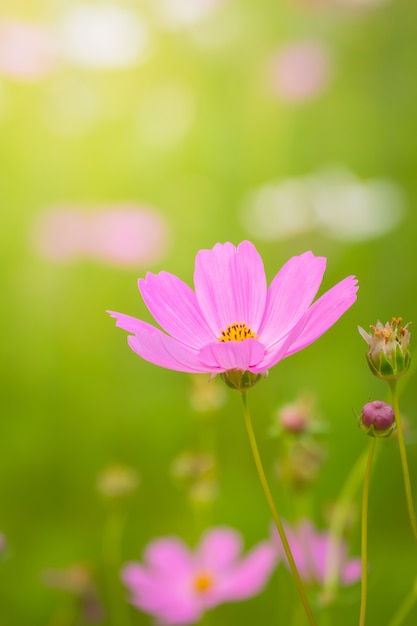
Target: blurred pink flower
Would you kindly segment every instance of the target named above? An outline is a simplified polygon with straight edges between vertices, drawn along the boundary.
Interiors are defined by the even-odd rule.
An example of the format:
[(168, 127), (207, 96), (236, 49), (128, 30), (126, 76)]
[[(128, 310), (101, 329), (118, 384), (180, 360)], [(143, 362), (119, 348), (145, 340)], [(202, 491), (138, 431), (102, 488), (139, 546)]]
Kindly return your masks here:
[(89, 241), (86, 244), (86, 250), (91, 256), (111, 263), (123, 265), (142, 265), (146, 263), (154, 263), (160, 260), (166, 252), (168, 243), (168, 229), (165, 218), (154, 210), (138, 208), (133, 206), (125, 205), (113, 209), (102, 211), (94, 215)]
[(11, 19), (0, 22), (0, 73), (22, 81), (34, 81), (44, 78), (54, 69), (57, 59), (57, 54), (53, 37), (50, 31), (45, 27), (33, 23)]
[(306, 41), (300, 41), (288, 44), (276, 52), (269, 62), (269, 79), (272, 90), (281, 98), (288, 101), (302, 101), (310, 99), (320, 94), (325, 88), (329, 82), (331, 71), (329, 55), (326, 48), (320, 42)]
[(326, 259), (309, 252), (291, 258), (278, 273), (268, 289), (262, 259), (253, 244), (245, 240), (237, 248), (230, 243), (217, 244), (210, 250), (201, 250), (197, 253), (194, 276), (195, 291), (173, 274), (162, 272), (156, 275), (148, 272), (145, 279), (139, 279), (139, 289), (146, 305), (155, 319), (168, 334), (145, 322), (121, 313), (108, 311), (117, 321), (116, 325), (133, 334), (128, 337), (129, 347), (144, 359), (159, 366), (182, 372), (219, 373), (235, 370), (263, 373), (282, 359), (306, 347), (327, 331), (356, 300), (357, 282), (353, 276), (346, 277), (312, 304), (325, 272)]
[(225, 527), (216, 527), (207, 531), (203, 536), (198, 547), (192, 552), (179, 538), (161, 538), (150, 543), (145, 550), (145, 564), (129, 563), (123, 568), (122, 579), (129, 590), (131, 603), (140, 609), (155, 616), (162, 625), (195, 624), (206, 610), (226, 602), (239, 601), (250, 597), (260, 592), (266, 584), (276, 564), (277, 551), (268, 540), (260, 543), (245, 556), (241, 558), (242, 544), (241, 535), (235, 530)]
[(155, 263), (163, 257), (168, 247), (168, 228), (165, 218), (154, 210), (142, 208), (134, 205), (120, 205), (93, 212), (68, 208), (57, 208), (40, 216), (35, 231), (35, 244), (44, 256), (53, 260), (69, 260), (79, 257), (87, 257), (115, 265), (129, 266)]
[[(343, 540), (336, 541), (331, 538), (329, 531), (317, 531), (311, 522), (303, 519), (294, 529), (285, 524), (285, 531), (296, 566), (303, 581), (310, 583), (324, 584), (328, 566), (332, 568), (332, 570), (343, 585), (349, 585), (361, 579), (361, 558), (347, 559), (347, 543)], [(279, 554), (285, 563), (287, 562), (282, 544), (277, 532), (274, 527), (272, 533), (274, 543), (278, 546)]]
[(70, 208), (58, 207), (39, 215), (36, 222), (33, 234), (35, 247), (47, 258), (56, 261), (64, 261), (73, 259), (83, 255), (84, 251), (84, 246), (85, 234), (88, 228), (88, 215), (79, 211)]

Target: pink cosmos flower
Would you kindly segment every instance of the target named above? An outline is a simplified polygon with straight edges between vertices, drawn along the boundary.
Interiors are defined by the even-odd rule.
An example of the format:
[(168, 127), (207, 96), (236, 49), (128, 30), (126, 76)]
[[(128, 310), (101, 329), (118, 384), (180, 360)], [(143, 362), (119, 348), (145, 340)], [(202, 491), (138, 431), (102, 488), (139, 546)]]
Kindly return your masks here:
[(288, 44), (275, 53), (271, 59), (269, 71), (271, 87), (278, 96), (285, 100), (293, 102), (299, 102), (311, 99), (323, 92), (330, 80), (331, 70), (331, 64), (328, 50), (318, 41), (295, 41)]
[(129, 563), (122, 569), (122, 579), (129, 590), (131, 603), (140, 609), (155, 616), (162, 625), (195, 624), (206, 610), (226, 602), (243, 600), (261, 592), (276, 564), (277, 556), (276, 548), (268, 541), (261, 542), (244, 557), (240, 557), (242, 546), (242, 536), (235, 530), (225, 527), (216, 527), (206, 531), (194, 553), (179, 538), (171, 537), (157, 539), (148, 545), (145, 552), (145, 564)]
[(66, 261), (86, 257), (121, 267), (128, 267), (134, 265), (144, 265), (157, 262), (165, 255), (169, 245), (169, 227), (163, 215), (155, 210), (137, 204), (121, 204), (109, 205), (100, 210), (90, 211), (82, 206), (55, 207), (38, 216), (33, 235), (36, 248), (48, 259), (56, 261)]
[(356, 300), (357, 280), (351, 275), (337, 284), (312, 304), (325, 272), (326, 259), (309, 252), (291, 258), (277, 274), (268, 289), (262, 259), (253, 244), (245, 240), (237, 248), (230, 243), (217, 244), (210, 250), (199, 250), (196, 259), (194, 277), (194, 291), (175, 275), (165, 272), (157, 274), (148, 273), (145, 279), (139, 279), (139, 290), (150, 312), (166, 333), (145, 322), (121, 313), (109, 312), (118, 321), (116, 325), (132, 333), (128, 338), (130, 348), (146, 360), (159, 366), (182, 372), (219, 374), (231, 370), (248, 371), (255, 374), (263, 373), (284, 358), (306, 347), (327, 331)]
[[(343, 585), (349, 585), (361, 579), (361, 558), (347, 559), (347, 545), (344, 540), (336, 541), (332, 539), (329, 532), (323, 531), (317, 531), (311, 522), (303, 519), (294, 530), (285, 525), (285, 531), (296, 566), (303, 581), (310, 584), (314, 583), (323, 584), (327, 573), (327, 569), (329, 566)], [(274, 527), (272, 531), (274, 541), (285, 563), (287, 562), (281, 542), (277, 532)]]
[(46, 27), (33, 23), (12, 19), (8, 19), (0, 22), (0, 73), (21, 81), (37, 81), (47, 76), (54, 70), (57, 60), (57, 54), (53, 35)]

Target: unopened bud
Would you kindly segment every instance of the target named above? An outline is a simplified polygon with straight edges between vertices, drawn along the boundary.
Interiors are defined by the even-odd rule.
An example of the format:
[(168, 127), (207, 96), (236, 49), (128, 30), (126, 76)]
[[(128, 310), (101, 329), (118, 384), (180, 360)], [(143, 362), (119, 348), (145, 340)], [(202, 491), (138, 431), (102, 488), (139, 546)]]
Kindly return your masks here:
[(396, 427), (394, 408), (391, 405), (379, 400), (376, 400), (365, 404), (362, 409), (361, 415), (358, 421), (359, 426), (367, 435), (378, 437), (388, 437)]

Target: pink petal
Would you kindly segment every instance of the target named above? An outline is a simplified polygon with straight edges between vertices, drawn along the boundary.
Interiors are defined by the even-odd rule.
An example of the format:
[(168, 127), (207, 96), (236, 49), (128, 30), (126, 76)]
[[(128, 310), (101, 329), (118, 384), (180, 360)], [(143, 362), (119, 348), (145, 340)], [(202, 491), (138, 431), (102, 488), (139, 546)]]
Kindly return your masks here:
[(201, 541), (198, 550), (197, 558), (203, 570), (218, 572), (233, 564), (239, 556), (242, 548), (242, 539), (240, 533), (232, 529), (219, 527), (210, 530), (206, 532)]
[(222, 372), (234, 369), (242, 370), (244, 371), (248, 370), (252, 371), (263, 358), (265, 353), (263, 346), (256, 339), (249, 339), (239, 342), (219, 342), (211, 343), (203, 347), (199, 354), (199, 359), (204, 367), (208, 367), (206, 371), (213, 371)]
[(260, 592), (265, 586), (277, 563), (277, 551), (271, 543), (267, 542), (262, 542), (251, 551), (247, 555), (241, 562), (237, 564), (224, 576), (224, 580), (220, 583), (218, 594), (222, 601), (235, 601), (250, 597)]
[(147, 307), (160, 326), (170, 335), (187, 346), (198, 348), (214, 340), (214, 338), (199, 308), (196, 297), (192, 289), (175, 275), (165, 272), (161, 272), (156, 275), (148, 273), (145, 280), (139, 279), (139, 289)]
[(144, 327), (141, 332), (133, 336), (128, 336), (128, 343), (132, 350), (144, 359), (158, 366), (176, 371), (192, 373), (218, 372), (218, 369), (203, 365), (197, 358), (195, 354), (188, 350), (174, 339), (164, 334), (150, 325), (149, 328)]
[(151, 614), (157, 618), (159, 623), (164, 624), (193, 624), (197, 622), (201, 616), (202, 612), (202, 605), (198, 598), (191, 592), (180, 594), (165, 586), (164, 581), (160, 581), (159, 586), (151, 593), (146, 594), (142, 596), (138, 595), (132, 597), (131, 602), (132, 604), (143, 611)]
[(168, 538), (154, 541), (148, 547), (145, 554), (148, 564), (148, 568), (132, 562), (122, 569), (122, 579), (131, 592), (131, 603), (142, 610), (160, 618), (165, 624), (185, 624), (192, 623), (200, 617), (201, 611), (201, 604), (191, 585), (193, 574), (190, 551), (180, 540)]
[(288, 349), (293, 343), (299, 335), (305, 324), (304, 316), (290, 331), (287, 335), (283, 337), (267, 350), (265, 350), (264, 358), (255, 366), (250, 369), (254, 373), (260, 373), (264, 372), (286, 357)]
[(261, 326), (258, 333), (260, 340), (268, 348), (274, 345), (277, 341), (286, 336), (302, 317), (307, 310), (315, 296), (321, 283), (325, 269), (326, 261), (325, 257), (315, 257), (312, 252), (307, 252), (299, 256), (292, 257), (282, 268), (275, 277), (268, 290), (265, 311)]
[(133, 595), (139, 594), (144, 592), (153, 591), (158, 588), (158, 581), (154, 579), (144, 567), (136, 563), (128, 563), (122, 568), (121, 577), (123, 581)]
[[(285, 531), (292, 555), (302, 580), (309, 581), (311, 575), (308, 560), (308, 554), (306, 554), (305, 548), (299, 539), (297, 530), (293, 530), (285, 523)], [(280, 538), (277, 529), (273, 526), (272, 533), (272, 539), (278, 548), (279, 553), (288, 569), (289, 567), (288, 561)]]
[(162, 573), (163, 572), (174, 577), (180, 576), (184, 574), (189, 574), (192, 567), (192, 557), (188, 548), (182, 541), (174, 537), (157, 539), (148, 545), (145, 554), (145, 560), (152, 570)]
[(262, 260), (255, 247), (249, 241), (244, 241), (237, 248), (230, 243), (216, 244), (212, 250), (200, 250), (197, 255), (195, 267), (194, 280), (196, 296), (201, 310), (212, 332), (218, 337), (221, 330), (225, 330), (227, 326), (235, 322), (244, 323), (256, 333), (261, 323), (266, 299), (266, 279)]
[(128, 343), (132, 350), (144, 359), (156, 365), (177, 371), (193, 373), (209, 373), (218, 371), (218, 367), (211, 367), (203, 365), (197, 357), (196, 353), (192, 349), (185, 346), (153, 326), (147, 323), (132, 317), (120, 313), (112, 312), (108, 313), (117, 320), (116, 325), (126, 330), (135, 334), (128, 337)]
[(128, 315), (107, 310), (107, 313), (112, 317), (116, 319), (116, 326), (134, 334), (139, 331), (143, 329), (144, 322), (138, 319)]
[(309, 345), (327, 331), (356, 300), (356, 293), (358, 289), (356, 277), (349, 276), (337, 284), (317, 300), (310, 308), (306, 314), (304, 319), (305, 323), (304, 327), (296, 339), (292, 342), (287, 351), (285, 357), (289, 356)]
[(169, 589), (162, 579), (158, 585), (152, 592), (141, 595), (134, 595), (131, 599), (131, 603), (142, 610), (160, 618), (165, 623), (176, 624), (189, 623), (201, 615), (201, 604), (198, 599), (192, 591), (192, 586), (189, 587), (188, 593), (178, 593), (178, 590)]
[(352, 584), (356, 582), (361, 579), (361, 558), (352, 558), (344, 567), (342, 573), (342, 580), (343, 584), (347, 585)]
[[(171, 573), (171, 579), (150, 572), (140, 565), (135, 563), (130, 563), (125, 566), (122, 571), (122, 580), (131, 593), (131, 603), (145, 611), (153, 613), (164, 609), (171, 604), (176, 602), (176, 598), (175, 589), (172, 588), (172, 581), (175, 581)], [(165, 590), (161, 595), (161, 588)]]
[(165, 626), (184, 626), (190, 624), (197, 624), (201, 618), (203, 611), (202, 606), (196, 603), (193, 603), (188, 606), (184, 605), (171, 606), (164, 611), (159, 612), (157, 616), (159, 623)]
[[(309, 555), (311, 575), (313, 579), (321, 583), (325, 580), (330, 537), (328, 533), (324, 533), (316, 532), (311, 525), (310, 528), (309, 535), (303, 538), (303, 542)], [(339, 545), (338, 550), (337, 562), (340, 564), (342, 558), (343, 546)]]

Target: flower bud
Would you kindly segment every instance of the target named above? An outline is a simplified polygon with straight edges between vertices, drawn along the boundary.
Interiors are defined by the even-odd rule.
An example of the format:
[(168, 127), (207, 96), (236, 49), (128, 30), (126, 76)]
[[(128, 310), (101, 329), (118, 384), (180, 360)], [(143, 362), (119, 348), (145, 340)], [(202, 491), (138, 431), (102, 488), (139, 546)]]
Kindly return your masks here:
[(394, 408), (391, 405), (379, 400), (375, 400), (364, 405), (358, 422), (359, 427), (368, 435), (378, 437), (388, 437), (396, 427)]
[(409, 368), (411, 360), (411, 355), (409, 349), (410, 333), (408, 329), (409, 323), (401, 327), (402, 318), (392, 318), (391, 323), (387, 322), (384, 326), (379, 320), (375, 326), (371, 325), (370, 327), (373, 333), (367, 333), (363, 328), (358, 327), (359, 332), (368, 344), (369, 350), (366, 354), (367, 361), (372, 373), (377, 377), (385, 380), (389, 382), (395, 380), (405, 374)]
[(107, 467), (100, 473), (97, 483), (97, 487), (100, 493), (109, 498), (118, 498), (126, 496), (135, 491), (141, 481), (136, 471), (132, 468), (124, 465), (115, 464)]

